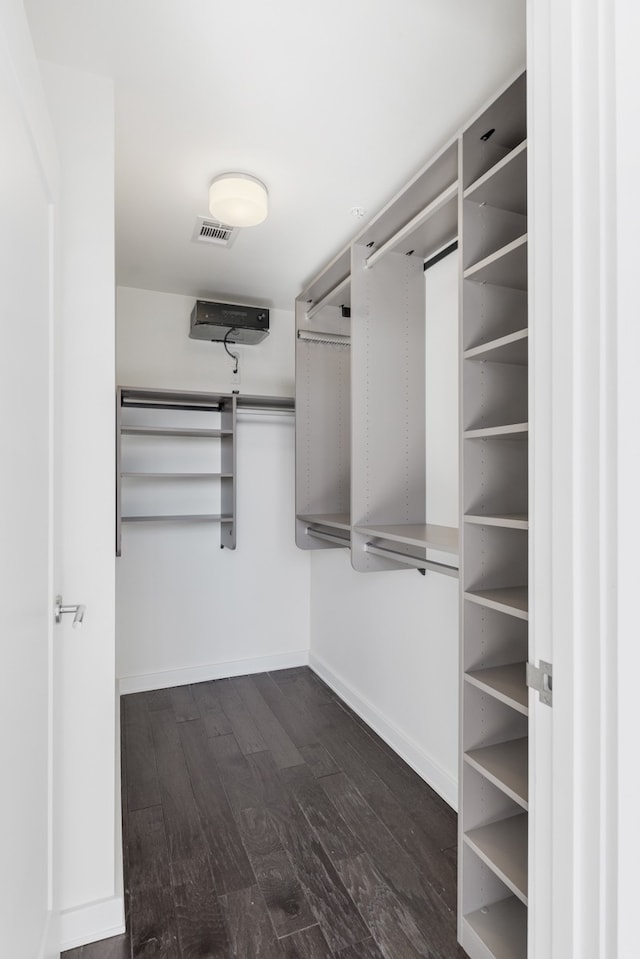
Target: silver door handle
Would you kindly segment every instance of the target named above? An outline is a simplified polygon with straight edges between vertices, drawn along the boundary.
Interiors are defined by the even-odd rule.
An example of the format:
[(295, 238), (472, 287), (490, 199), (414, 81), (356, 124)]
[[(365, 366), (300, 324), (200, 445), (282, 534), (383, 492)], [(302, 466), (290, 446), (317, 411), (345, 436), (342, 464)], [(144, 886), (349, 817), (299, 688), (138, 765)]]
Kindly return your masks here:
[(78, 628), (82, 625), (86, 609), (86, 606), (82, 604), (72, 605), (62, 605), (62, 595), (57, 595), (55, 602), (54, 611), (56, 623), (60, 623), (63, 614), (74, 614), (74, 619), (72, 624), (73, 628)]

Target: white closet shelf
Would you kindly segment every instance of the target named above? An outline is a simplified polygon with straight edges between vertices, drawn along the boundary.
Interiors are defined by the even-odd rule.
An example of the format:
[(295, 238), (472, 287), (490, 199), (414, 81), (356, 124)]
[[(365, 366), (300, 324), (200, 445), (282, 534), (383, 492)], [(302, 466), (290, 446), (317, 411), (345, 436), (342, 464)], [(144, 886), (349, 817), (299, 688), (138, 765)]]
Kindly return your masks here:
[(520, 290), (527, 290), (527, 235), (524, 234), (468, 268), (464, 272), (464, 279)]
[(467, 751), (464, 755), (464, 761), (475, 769), (524, 809), (528, 810), (528, 737), (524, 737)]
[(124, 425), (121, 429), (121, 434), (136, 435), (182, 436), (219, 437), (233, 434), (232, 430), (194, 428), (163, 427)]
[(336, 513), (334, 514), (298, 514), (297, 519), (302, 522), (312, 525), (321, 526), (342, 530), (351, 531), (351, 527), (349, 514), (345, 513)]
[(486, 589), (477, 589), (465, 591), (464, 598), (469, 601), (513, 616), (520, 619), (528, 620), (528, 585)]
[(171, 479), (200, 479), (223, 478), (230, 478), (234, 475), (232, 473), (210, 472), (156, 472), (134, 471), (123, 471), (120, 475), (124, 478), (148, 478)]
[(458, 550), (459, 532), (457, 528), (432, 524), (395, 524), (391, 525), (360, 525), (353, 527), (356, 532), (400, 544), (420, 547), (426, 549), (432, 549), (451, 554), (457, 558)]
[(495, 426), (470, 429), (464, 431), (463, 435), (465, 439), (503, 438), (507, 439), (512, 438), (525, 438), (529, 428), (528, 423), (517, 423)]
[(472, 200), (477, 203), (484, 203), (525, 215), (527, 207), (526, 186), (527, 140), (525, 139), (516, 147), (464, 191), (464, 198)]
[(526, 663), (520, 662), (510, 664), (479, 669), (466, 672), (464, 676), (466, 682), (475, 686), (524, 715), (528, 715), (528, 690), (526, 684)]
[(528, 365), (528, 329), (523, 329), (479, 345), (465, 350), (463, 355), (465, 360), (476, 359), (474, 360), (524, 366)]
[(458, 227), (458, 184), (457, 179), (425, 207), (416, 214), (403, 226), (368, 256), (365, 265), (370, 268), (387, 253), (395, 252), (415, 255), (425, 260), (436, 253), (457, 237)]
[(483, 948), (483, 955), (490, 959), (526, 959), (527, 951), (527, 909), (514, 895), (506, 899), (484, 907), (463, 917), (463, 943), (466, 949), (468, 929), (478, 938)]
[(527, 906), (528, 814), (521, 813), (468, 831), (463, 838), (465, 842), (524, 904)]
[(491, 514), (487, 515), (479, 514), (465, 514), (464, 519), (465, 523), (487, 526), (492, 526), (525, 530), (529, 528), (529, 521), (526, 513), (514, 513), (512, 514)]
[(126, 523), (155, 522), (226, 522), (233, 521), (233, 515), (207, 514), (149, 514), (145, 515), (127, 515), (121, 517), (121, 522)]

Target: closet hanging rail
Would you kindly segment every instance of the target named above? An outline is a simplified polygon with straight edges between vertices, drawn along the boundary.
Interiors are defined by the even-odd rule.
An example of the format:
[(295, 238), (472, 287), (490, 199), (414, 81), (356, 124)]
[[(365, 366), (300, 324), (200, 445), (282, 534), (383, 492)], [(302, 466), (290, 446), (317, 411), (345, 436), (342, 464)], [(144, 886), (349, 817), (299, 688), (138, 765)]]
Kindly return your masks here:
[(343, 537), (320, 530), (310, 526), (306, 527), (306, 534), (313, 537), (331, 542), (346, 548), (349, 548), (350, 542), (348, 538)]
[(420, 570), (428, 570), (440, 573), (457, 578), (458, 576), (458, 569), (432, 560), (425, 559), (387, 548), (374, 545), (375, 544), (369, 542), (365, 544), (365, 551), (371, 554), (380, 556), (386, 559), (392, 559), (397, 562)]
[(335, 305), (332, 301), (339, 296), (342, 292), (346, 292), (349, 288), (351, 276), (349, 275), (342, 280), (315, 303), (312, 304), (306, 312), (306, 317), (309, 321), (321, 310), (328, 305)]
[(327, 333), (312, 331), (298, 330), (298, 339), (304, 342), (338, 346), (347, 347), (351, 345), (351, 340), (350, 335)]
[[(365, 259), (365, 267), (370, 268), (387, 253), (391, 251), (440, 210), (448, 203), (456, 201), (458, 190), (458, 181), (456, 180), (430, 203), (387, 240), (374, 252)], [(450, 245), (450, 238), (446, 245)]]

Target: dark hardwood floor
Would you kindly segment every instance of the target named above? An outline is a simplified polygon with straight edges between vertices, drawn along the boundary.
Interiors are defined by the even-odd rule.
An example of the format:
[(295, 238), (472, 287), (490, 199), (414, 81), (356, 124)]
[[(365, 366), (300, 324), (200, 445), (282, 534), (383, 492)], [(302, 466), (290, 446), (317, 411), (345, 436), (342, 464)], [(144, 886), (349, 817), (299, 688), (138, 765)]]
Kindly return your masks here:
[(126, 696), (122, 699), (123, 818), (127, 934), (65, 953), (66, 959), (384, 959), (457, 959), (466, 955), (456, 944), (456, 816), (445, 803), (306, 667)]

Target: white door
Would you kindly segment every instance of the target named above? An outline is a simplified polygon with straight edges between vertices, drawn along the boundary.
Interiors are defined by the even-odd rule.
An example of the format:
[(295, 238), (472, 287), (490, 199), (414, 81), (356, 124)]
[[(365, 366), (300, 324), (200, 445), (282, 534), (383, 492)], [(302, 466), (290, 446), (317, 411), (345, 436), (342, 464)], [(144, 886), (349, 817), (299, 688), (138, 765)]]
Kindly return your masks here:
[(23, 32), (13, 4), (3, 1), (0, 10), (0, 320), (2, 333), (0, 349), (0, 403), (2, 422), (1, 516), (1, 640), (0, 751), (3, 785), (0, 794), (0, 951), (13, 959), (27, 959), (54, 954), (55, 924), (52, 920), (51, 857), (52, 821), (51, 724), (53, 662), (52, 435), (51, 406), (53, 334), (52, 278), (53, 272), (53, 230), (56, 173), (53, 143), (38, 91), (35, 63), (24, 57)]

